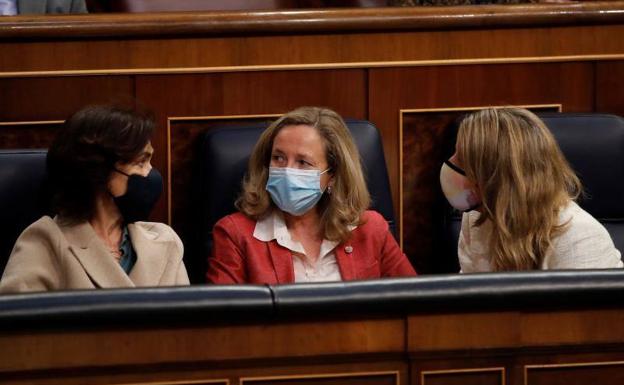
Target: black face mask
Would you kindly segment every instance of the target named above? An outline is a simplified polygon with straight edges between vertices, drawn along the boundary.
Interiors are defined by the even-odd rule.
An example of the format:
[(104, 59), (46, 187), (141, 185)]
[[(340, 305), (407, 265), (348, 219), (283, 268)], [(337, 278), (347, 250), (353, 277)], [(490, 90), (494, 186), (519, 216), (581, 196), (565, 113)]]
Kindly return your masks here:
[(115, 203), (124, 219), (124, 223), (130, 223), (147, 220), (155, 204), (158, 201), (163, 189), (162, 175), (153, 167), (147, 176), (135, 174), (130, 175), (116, 169), (114, 170), (128, 177), (127, 190), (124, 195), (117, 197), (113, 197)]

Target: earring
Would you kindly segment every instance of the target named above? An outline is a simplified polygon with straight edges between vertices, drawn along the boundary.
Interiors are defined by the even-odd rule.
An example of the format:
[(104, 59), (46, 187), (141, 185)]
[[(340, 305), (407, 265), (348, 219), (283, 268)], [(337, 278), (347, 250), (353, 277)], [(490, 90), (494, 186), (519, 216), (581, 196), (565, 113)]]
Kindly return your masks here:
[(326, 189), (327, 193), (330, 194), (332, 193), (332, 186), (330, 185), (328, 185)]

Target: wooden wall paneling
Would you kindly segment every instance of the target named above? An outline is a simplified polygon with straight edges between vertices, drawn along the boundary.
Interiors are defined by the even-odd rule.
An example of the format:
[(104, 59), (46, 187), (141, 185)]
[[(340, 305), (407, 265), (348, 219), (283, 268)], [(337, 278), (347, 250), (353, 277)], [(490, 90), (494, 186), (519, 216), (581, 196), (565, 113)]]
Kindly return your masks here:
[[(381, 66), (386, 65), (419, 65), (522, 61), (584, 60), (621, 58), (624, 54), (624, 41), (612, 37), (624, 34), (624, 25), (615, 25), (517, 28), (489, 28), (450, 30), (435, 30), (434, 26), (449, 18), (449, 14), (430, 18), (428, 31), (418, 31), (418, 25), (412, 22), (412, 31), (370, 31), (362, 33), (350, 29), (341, 31), (335, 23), (330, 27), (343, 33), (312, 32), (307, 34), (295, 31), (276, 35), (271, 31), (251, 36), (251, 25), (240, 27), (239, 36), (224, 37), (222, 33), (207, 32), (204, 37), (190, 36), (163, 38), (166, 28), (180, 29), (186, 27), (177, 20), (161, 15), (161, 19), (151, 21), (159, 24), (159, 39), (132, 38), (116, 39), (67, 40), (37, 41), (28, 40), (18, 43), (1, 39), (3, 32), (10, 33), (0, 23), (0, 76), (28, 75), (42, 71), (89, 71), (86, 73), (142, 73), (167, 70), (171, 72), (198, 71), (226, 71), (283, 69), (307, 66), (320, 68)], [(190, 25), (198, 31), (201, 23), (217, 25), (213, 15), (198, 15)], [(66, 22), (62, 30), (79, 29), (85, 25), (77, 20), (76, 24)], [(255, 25), (265, 25), (265, 14), (256, 16)], [(474, 8), (467, 8), (465, 19), (475, 19)], [(238, 26), (234, 18), (231, 22), (234, 29)], [(371, 26), (362, 26), (360, 31), (366, 31)], [(131, 24), (134, 20), (128, 19), (126, 23)], [(140, 28), (135, 24), (134, 32)], [(393, 20), (385, 20), (386, 25)], [(119, 24), (116, 31), (122, 30)]]
[(624, 383), (624, 361), (618, 362), (592, 362), (561, 364), (539, 365), (530, 365), (525, 367), (525, 385), (581, 385), (598, 383), (602, 385), (619, 385)]
[[(168, 197), (160, 200), (152, 219), (171, 223), (189, 247), (194, 223), (187, 221), (193, 208), (189, 206), (188, 197), (191, 193), (193, 162), (197, 157), (198, 141), (201, 133), (218, 126), (228, 125), (249, 116), (281, 114), (295, 108), (306, 105), (326, 106), (335, 110), (345, 117), (366, 119), (366, 76), (364, 70), (313, 70), (309, 71), (281, 71), (184, 75), (137, 76), (136, 92), (138, 101), (156, 113), (159, 128), (153, 142), (155, 150), (154, 163), (164, 175), (166, 184), (171, 186), (171, 218), (169, 218)], [(169, 123), (170, 138), (167, 138), (167, 127)], [(184, 252), (194, 253), (192, 247)], [(169, 177), (168, 168), (172, 171)]]
[(39, 122), (30, 122), (18, 124), (14, 123), (0, 123), (0, 136), (2, 139), (0, 142), (0, 149), (29, 149), (48, 148), (51, 144), (55, 136), (57, 131), (62, 125), (64, 121), (43, 121)]
[(398, 356), (405, 351), (405, 323), (403, 319), (392, 319), (388, 319), (282, 323), (258, 323), (247, 325), (213, 325), (178, 328), (136, 328), (125, 330), (82, 330), (54, 332), (15, 333), (0, 335), (0, 346), (13, 346), (0, 351), (0, 374), (42, 370), (69, 370), (76, 367), (91, 368), (157, 364), (175, 364), (203, 362), (209, 367), (219, 366), (221, 362), (242, 362), (255, 359), (270, 360), (284, 360), (288, 357), (301, 360), (317, 357), (341, 356), (345, 357), (369, 354)]
[(596, 62), (596, 101), (595, 112), (610, 113), (624, 116), (624, 91), (624, 61), (606, 61), (606, 62)]
[[(593, 67), (591, 63), (543, 63), (539, 64), (507, 64), (369, 69), (369, 119), (378, 126), (382, 134), (397, 218), (401, 218), (401, 204), (403, 204), (403, 213), (416, 223), (407, 234), (405, 226), (401, 227), (403, 243), (408, 237), (413, 244), (404, 250), (421, 273), (449, 272), (449, 267), (454, 265), (448, 261), (436, 260), (434, 240), (431, 236), (430, 203), (439, 201), (439, 197), (433, 195), (439, 187), (423, 186), (425, 196), (418, 197), (426, 204), (410, 207), (407, 201), (401, 202), (400, 177), (408, 178), (414, 175), (400, 175), (400, 136), (401, 110), (485, 107), (495, 105), (562, 105), (564, 111), (591, 111), (593, 106)], [(440, 159), (427, 157), (414, 162), (404, 173), (420, 172), (431, 177), (429, 183), (434, 180), (441, 164)], [(441, 130), (422, 137), (418, 145), (422, 148), (437, 148), (443, 139)]]
[(81, 76), (77, 77), (48, 77), (26, 78), (0, 78), (0, 122), (63, 120), (74, 112), (88, 104), (107, 103), (116, 102), (131, 103), (134, 96), (134, 81), (132, 76)]

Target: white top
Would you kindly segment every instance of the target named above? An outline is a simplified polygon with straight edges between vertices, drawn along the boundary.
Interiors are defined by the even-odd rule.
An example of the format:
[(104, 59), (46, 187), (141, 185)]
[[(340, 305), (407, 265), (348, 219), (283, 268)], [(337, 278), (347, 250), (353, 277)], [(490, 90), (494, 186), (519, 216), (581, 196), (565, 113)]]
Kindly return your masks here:
[(4, 16), (8, 16), (17, 15), (17, 9), (16, 0), (0, 0), (0, 15)]
[(275, 239), (279, 245), (288, 249), (292, 252), (295, 282), (314, 282), (341, 281), (341, 277), (334, 250), (339, 243), (334, 241), (323, 239), (318, 257), (315, 261), (304, 253), (305, 251), (301, 243), (292, 239), (282, 215), (274, 209), (272, 214), (265, 217), (257, 222), (254, 230), (253, 237), (261, 241), (268, 242)]
[[(620, 252), (616, 249), (608, 232), (598, 221), (572, 201), (561, 211), (559, 216), (561, 225), (569, 220), (568, 226), (565, 231), (553, 239), (552, 247), (547, 253), (540, 266), (541, 270), (552, 269), (585, 269), (608, 268), (623, 268)], [(458, 253), (462, 273), (481, 272), (488, 272), (493, 270), (491, 266), (487, 249), (487, 235), (491, 225), (487, 221), (479, 227), (473, 226), (481, 214), (474, 210), (463, 214), (462, 221), (462, 226), (459, 238)]]

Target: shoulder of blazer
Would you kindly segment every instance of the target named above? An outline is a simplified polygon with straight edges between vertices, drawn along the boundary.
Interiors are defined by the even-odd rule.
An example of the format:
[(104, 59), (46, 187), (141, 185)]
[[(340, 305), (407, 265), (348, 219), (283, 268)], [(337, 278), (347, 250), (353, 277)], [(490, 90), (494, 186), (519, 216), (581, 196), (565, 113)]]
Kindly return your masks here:
[(379, 213), (373, 210), (366, 210), (362, 215), (362, 224), (358, 226), (356, 230), (361, 229), (362, 231), (380, 233), (385, 236), (384, 231), (388, 231), (388, 226), (387, 222), (383, 216)]
[(61, 228), (55, 220), (48, 216), (44, 216), (39, 219), (27, 227), (22, 233), (18, 239), (18, 241), (24, 237), (30, 238), (31, 236), (40, 239), (45, 239), (56, 245), (62, 242), (66, 243), (67, 241)]
[(248, 217), (244, 214), (239, 212), (235, 212), (237, 213), (230, 214), (220, 219), (214, 226), (221, 226), (225, 228), (229, 228), (234, 227), (245, 234), (252, 234), (254, 230), (256, 225), (256, 221)]
[(180, 239), (177, 234), (171, 227), (166, 224), (157, 222), (135, 222), (135, 223), (130, 225), (130, 226), (134, 225), (136, 228), (140, 229), (141, 233), (145, 235), (145, 237), (151, 240), (159, 242), (176, 242)]

